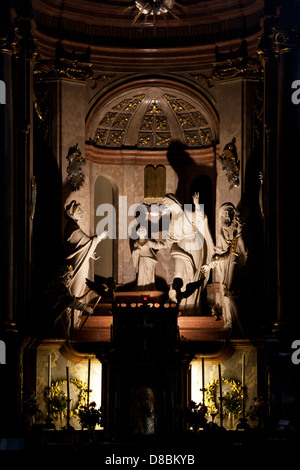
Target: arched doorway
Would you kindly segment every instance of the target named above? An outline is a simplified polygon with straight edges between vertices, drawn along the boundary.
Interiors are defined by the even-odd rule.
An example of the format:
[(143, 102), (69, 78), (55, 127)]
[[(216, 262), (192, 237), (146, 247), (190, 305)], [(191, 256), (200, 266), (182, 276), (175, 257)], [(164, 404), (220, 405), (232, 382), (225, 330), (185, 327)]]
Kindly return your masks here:
[(94, 275), (103, 278), (114, 276), (114, 243), (116, 236), (116, 213), (114, 205), (114, 193), (112, 184), (108, 179), (100, 175), (96, 180), (94, 190), (95, 229), (96, 234), (103, 231), (103, 229), (108, 230), (108, 237), (98, 244), (96, 252), (97, 258), (94, 263)]

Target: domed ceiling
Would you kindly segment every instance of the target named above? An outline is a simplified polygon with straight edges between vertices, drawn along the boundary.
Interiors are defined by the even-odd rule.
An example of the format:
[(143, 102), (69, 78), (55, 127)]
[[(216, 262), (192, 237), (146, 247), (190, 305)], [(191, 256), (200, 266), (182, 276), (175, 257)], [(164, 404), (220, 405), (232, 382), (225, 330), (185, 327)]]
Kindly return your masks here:
[(135, 70), (139, 67), (154, 69), (172, 67), (176, 70), (191, 70), (214, 61), (214, 49), (216, 44), (223, 50), (238, 49), (242, 38), (247, 40), (249, 56), (256, 54), (257, 38), (261, 30), (260, 22), (264, 6), (264, 0), (232, 0), (228, 1), (218, 0), (150, 0), (80, 0), (32, 0), (33, 13), (37, 27), (35, 34), (42, 58), (54, 58), (56, 41), (62, 41), (64, 48), (71, 50), (75, 48), (78, 53), (82, 53), (89, 47), (92, 64), (101, 66), (102, 70), (121, 69), (125, 71)]
[(212, 146), (212, 141), (216, 138), (213, 120), (203, 105), (188, 94), (165, 87), (156, 87), (152, 86), (130, 91), (111, 100), (94, 118), (89, 130), (90, 134), (90, 139), (96, 147), (116, 148), (133, 147), (140, 149), (167, 149), (172, 141), (179, 141), (189, 148), (206, 148)]

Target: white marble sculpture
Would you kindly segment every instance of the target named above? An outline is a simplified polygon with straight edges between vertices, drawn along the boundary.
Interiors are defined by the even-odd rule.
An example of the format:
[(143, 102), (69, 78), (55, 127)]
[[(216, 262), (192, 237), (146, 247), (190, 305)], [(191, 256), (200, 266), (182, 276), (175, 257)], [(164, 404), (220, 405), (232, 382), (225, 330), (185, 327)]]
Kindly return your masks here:
[[(66, 208), (65, 214), (67, 219), (67, 222), (64, 233), (64, 246), (66, 263), (73, 266), (73, 274), (69, 286), (71, 294), (78, 298), (82, 296), (86, 287), (86, 279), (88, 276), (90, 258), (97, 259), (95, 252), (97, 246), (99, 242), (107, 237), (107, 231), (102, 232), (100, 235), (89, 236), (79, 227), (79, 222), (83, 217), (83, 212), (80, 204), (73, 200)], [(77, 327), (80, 319), (77, 311), (74, 320), (74, 326)]]
[[(167, 194), (164, 198), (164, 203), (170, 213), (170, 226), (167, 240), (170, 247), (170, 253), (175, 262), (174, 279), (178, 278), (182, 280), (182, 291), (185, 291), (187, 285), (191, 283), (195, 283), (204, 278), (200, 286), (190, 295), (182, 300), (180, 304), (180, 308), (187, 312), (194, 314), (200, 313), (201, 309), (200, 296), (207, 283), (209, 275), (207, 270), (204, 274), (200, 269), (210, 261), (214, 251), (214, 244), (209, 227), (207, 218), (199, 203), (199, 193), (193, 195), (193, 200), (195, 207), (195, 212), (189, 206), (183, 208), (173, 194)], [(169, 294), (170, 299), (176, 301), (176, 291), (171, 287)]]
[(239, 317), (237, 298), (239, 294), (239, 290), (237, 284), (240, 280), (240, 275), (241, 269), (245, 266), (247, 259), (247, 251), (242, 236), (243, 224), (235, 207), (232, 203), (224, 203), (220, 208), (219, 212), (220, 232), (220, 241), (215, 253), (211, 260), (212, 261), (200, 269), (205, 273), (214, 268), (217, 272), (217, 276), (221, 281), (221, 291), (223, 307), (224, 328), (232, 330), (234, 328), (239, 334), (243, 334), (243, 329)]
[(75, 297), (70, 290), (70, 284), (72, 281), (73, 273), (73, 269), (71, 265), (65, 265), (60, 268), (57, 277), (50, 282), (45, 293), (49, 310), (49, 319), (50, 329), (53, 325), (57, 333), (62, 332), (65, 337), (69, 337), (71, 325), (71, 311), (75, 310), (83, 312), (84, 311), (89, 314), (92, 313), (92, 308)]
[(151, 289), (155, 289), (155, 274), (156, 266), (158, 262), (155, 250), (158, 250), (166, 247), (166, 242), (161, 242), (147, 238), (147, 231), (145, 227), (141, 226), (136, 231), (139, 237), (139, 239), (135, 242), (132, 254), (132, 258), (133, 262), (137, 275), (137, 286), (144, 287)]

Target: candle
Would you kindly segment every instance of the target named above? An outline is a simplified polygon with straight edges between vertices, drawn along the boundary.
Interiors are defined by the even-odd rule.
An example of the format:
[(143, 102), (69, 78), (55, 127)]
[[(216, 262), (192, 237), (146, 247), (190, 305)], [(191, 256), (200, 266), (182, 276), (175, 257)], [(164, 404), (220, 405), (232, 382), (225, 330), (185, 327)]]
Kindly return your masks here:
[(69, 402), (69, 394), (70, 396), (69, 387), (69, 369), (70, 368), (66, 367), (67, 383), (67, 399)]
[(48, 387), (50, 390), (51, 386), (51, 354), (49, 354), (48, 357)]
[(222, 381), (221, 368), (221, 364), (218, 364), (219, 374), (219, 383), (220, 397), (222, 400)]
[(88, 359), (88, 384), (87, 399), (87, 404), (89, 404), (90, 388), (90, 359)]
[(245, 354), (243, 354), (242, 357), (242, 388), (246, 387), (245, 386)]

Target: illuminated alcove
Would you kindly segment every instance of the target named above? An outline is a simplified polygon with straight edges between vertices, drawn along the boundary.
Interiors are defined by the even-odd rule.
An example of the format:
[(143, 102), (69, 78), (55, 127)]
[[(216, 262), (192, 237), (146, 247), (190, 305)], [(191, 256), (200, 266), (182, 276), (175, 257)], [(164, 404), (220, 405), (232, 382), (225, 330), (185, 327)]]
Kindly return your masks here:
[[(219, 364), (217, 359), (208, 359), (204, 357), (204, 363), (201, 356), (197, 357), (190, 363), (190, 396), (191, 400), (198, 404), (203, 402), (208, 409), (207, 419), (211, 422), (214, 418), (218, 425), (220, 420), (220, 415), (218, 412), (215, 418), (213, 416), (215, 406), (219, 411), (220, 407), (220, 396), (219, 377), (221, 372), (223, 405), (224, 427), (229, 429), (233, 425), (229, 423), (230, 414), (226, 408), (224, 398), (232, 394), (233, 391), (238, 390), (238, 394), (242, 394), (243, 376), (244, 374), (245, 400), (245, 408), (246, 416), (251, 420), (251, 408), (254, 404), (254, 400), (257, 396), (258, 387), (257, 378), (257, 351), (254, 347), (250, 349), (238, 349), (234, 351), (230, 358)], [(242, 416), (240, 412), (235, 418), (237, 423)], [(205, 391), (203, 396), (203, 377)], [(244, 356), (244, 373), (243, 370), (243, 354)]]
[[(89, 397), (89, 403), (96, 402), (96, 408), (100, 408), (102, 403), (102, 365), (100, 361), (93, 357), (90, 360), (90, 366), (87, 358), (81, 357), (68, 358), (64, 351), (59, 349), (48, 347), (46, 344), (37, 350), (36, 365), (36, 397), (38, 406), (40, 411), (36, 416), (37, 423), (45, 424), (48, 408), (47, 389), (49, 382), (57, 395), (59, 393), (67, 395), (67, 367), (69, 376), (70, 410), (70, 425), (75, 429), (82, 429), (77, 415), (78, 407), (86, 402), (86, 392), (89, 383), (90, 394)], [(67, 425), (67, 415), (66, 410), (61, 414), (59, 413), (53, 416), (53, 422), (57, 430)]]

